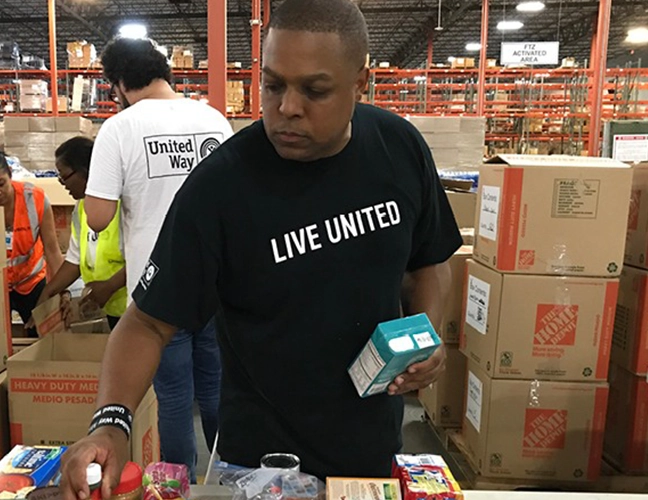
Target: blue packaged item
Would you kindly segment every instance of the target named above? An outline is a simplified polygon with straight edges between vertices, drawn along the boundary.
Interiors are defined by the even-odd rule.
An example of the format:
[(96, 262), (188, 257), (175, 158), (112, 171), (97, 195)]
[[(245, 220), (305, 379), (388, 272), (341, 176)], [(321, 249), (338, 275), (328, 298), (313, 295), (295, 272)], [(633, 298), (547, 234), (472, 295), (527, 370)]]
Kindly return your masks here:
[(62, 446), (34, 446), (16, 445), (0, 462), (0, 493), (12, 493), (21, 498), (25, 492), (35, 488), (47, 485), (52, 480), (59, 470), (61, 463), (61, 456), (68, 447)]
[(405, 372), (410, 365), (423, 361), (429, 358), (442, 343), (425, 313), (381, 323), (377, 326), (369, 341), (348, 369), (349, 373), (360, 396), (365, 397), (384, 392), (397, 376)]

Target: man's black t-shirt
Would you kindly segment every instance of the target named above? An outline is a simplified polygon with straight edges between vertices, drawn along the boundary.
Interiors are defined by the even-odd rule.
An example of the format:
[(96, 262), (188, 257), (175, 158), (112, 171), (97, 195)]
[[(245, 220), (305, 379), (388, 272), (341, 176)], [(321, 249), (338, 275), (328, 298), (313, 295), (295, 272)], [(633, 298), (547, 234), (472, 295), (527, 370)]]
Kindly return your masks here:
[(346, 370), (380, 322), (399, 317), (401, 281), (405, 272), (446, 261), (461, 244), (460, 235), (425, 142), (413, 126), (395, 114), (358, 104), (352, 122), (352, 139), (338, 155), (309, 163), (284, 160), (276, 153), (259, 121), (228, 140), (196, 169), (177, 194), (134, 298), (141, 311), (183, 329), (200, 327), (219, 309), (224, 323), (219, 330), (223, 369), (218, 451), (224, 461), (247, 466), (257, 466), (262, 455), (272, 452), (293, 452), (301, 458), (303, 471), (320, 476), (389, 476), (391, 456), (401, 448), (402, 398), (383, 394), (360, 399)]

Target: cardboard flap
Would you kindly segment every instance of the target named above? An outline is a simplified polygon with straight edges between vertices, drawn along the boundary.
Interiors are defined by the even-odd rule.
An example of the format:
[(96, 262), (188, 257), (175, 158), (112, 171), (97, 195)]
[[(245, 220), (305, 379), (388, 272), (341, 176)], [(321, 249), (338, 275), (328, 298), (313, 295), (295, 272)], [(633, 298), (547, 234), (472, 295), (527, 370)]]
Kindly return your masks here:
[(61, 309), (61, 298), (58, 294), (53, 297), (42, 304), (33, 309), (32, 314), (36, 327), (38, 333), (40, 337), (44, 337), (49, 334), (67, 331), (63, 319)]
[(539, 166), (574, 167), (595, 167), (618, 168), (632, 168), (627, 164), (610, 158), (586, 157), (563, 155), (526, 155), (502, 154), (489, 159), (484, 163), (489, 164), (501, 164), (513, 167), (535, 167)]
[(450, 179), (440, 178), (441, 183), (444, 188), (447, 189), (459, 192), (470, 192), (473, 186), (473, 180), (457, 179)]

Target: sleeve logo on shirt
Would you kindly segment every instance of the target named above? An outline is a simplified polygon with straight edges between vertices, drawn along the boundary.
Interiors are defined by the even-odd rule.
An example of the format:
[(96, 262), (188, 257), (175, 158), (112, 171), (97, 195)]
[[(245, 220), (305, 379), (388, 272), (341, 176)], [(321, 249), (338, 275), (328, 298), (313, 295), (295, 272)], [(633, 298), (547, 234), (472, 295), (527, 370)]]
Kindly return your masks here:
[(149, 260), (146, 265), (143, 273), (140, 279), (140, 283), (143, 289), (146, 291), (159, 271), (159, 267), (151, 260)]
[(221, 145), (224, 139), (223, 132), (208, 132), (197, 134), (185, 134), (148, 136), (143, 138), (149, 179), (178, 176), (186, 176), (205, 158)]

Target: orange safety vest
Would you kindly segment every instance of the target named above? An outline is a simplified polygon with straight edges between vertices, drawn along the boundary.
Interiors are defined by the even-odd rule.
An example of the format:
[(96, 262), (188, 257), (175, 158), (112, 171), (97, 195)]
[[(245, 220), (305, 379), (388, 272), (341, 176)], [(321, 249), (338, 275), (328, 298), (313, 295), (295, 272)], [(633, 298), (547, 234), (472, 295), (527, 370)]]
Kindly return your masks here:
[(45, 205), (45, 194), (42, 189), (27, 183), (11, 181), (15, 192), (15, 202), (12, 245), (12, 249), (7, 251), (9, 289), (24, 295), (28, 294), (34, 289), (36, 285), (46, 277), (46, 267), (43, 244), (40, 235), (40, 229), (43, 218)]

